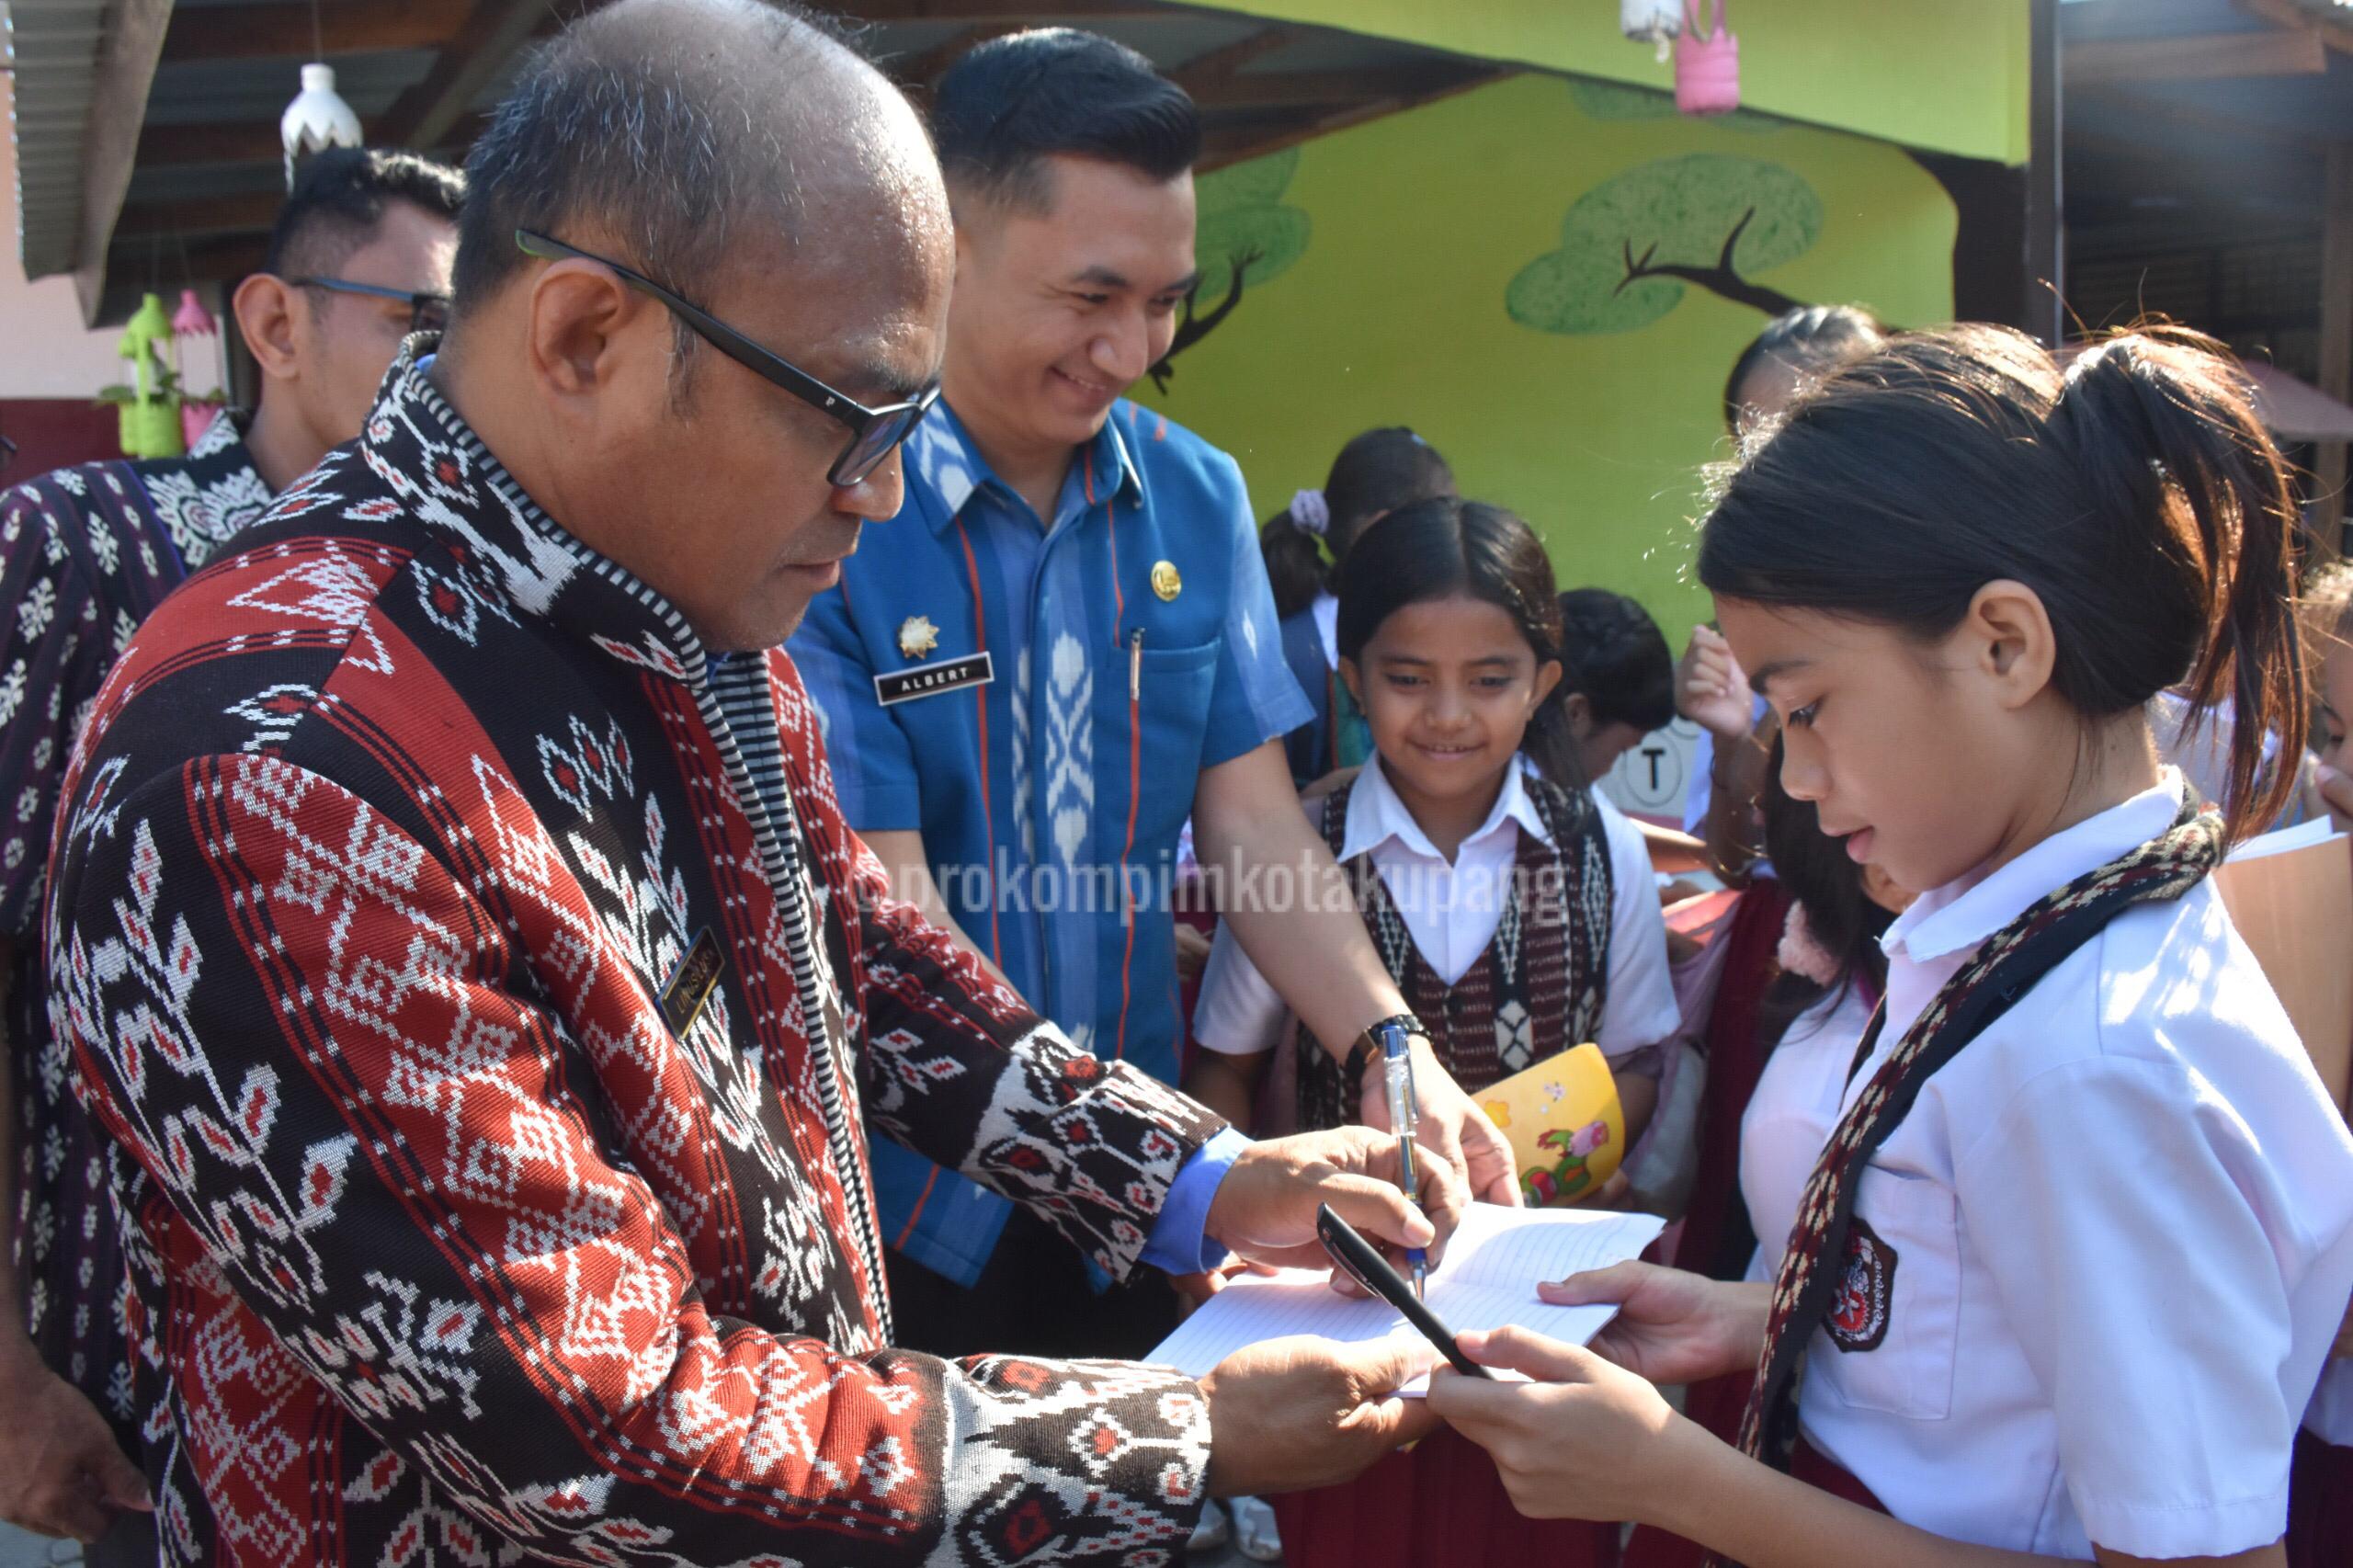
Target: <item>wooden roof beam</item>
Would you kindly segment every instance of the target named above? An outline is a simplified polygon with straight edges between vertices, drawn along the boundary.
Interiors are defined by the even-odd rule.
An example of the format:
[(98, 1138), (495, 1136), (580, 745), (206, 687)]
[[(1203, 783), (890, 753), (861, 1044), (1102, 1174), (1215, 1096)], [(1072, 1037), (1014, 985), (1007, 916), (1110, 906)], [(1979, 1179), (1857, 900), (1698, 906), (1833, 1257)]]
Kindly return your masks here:
[[(2325, 154), (2331, 139), (2315, 132), (2214, 111), (2173, 97), (2141, 95), (2113, 85), (2082, 89), (2086, 97), (2121, 107), (2135, 116), (2206, 134), (2241, 138), (2268, 146), (2313, 154)], [(2072, 140), (2077, 134), (2075, 121), (2067, 133)], [(2078, 85), (2070, 82), (2071, 92)]]
[(2240, 8), (2285, 28), (2309, 30), (2317, 34), (2327, 48), (2345, 53), (2353, 53), (2353, 25), (2325, 18), (2295, 4), (2293, 0), (2237, 0)]
[(1326, 134), (1501, 81), (1518, 74), (1518, 68), (1479, 67), (1458, 71), (1441, 83), (1426, 85), (1417, 93), (1337, 106), (1324, 106), (1272, 122), (1211, 130), (1204, 138), (1204, 151), (1196, 171), (1204, 173), (1289, 148)]
[(961, 55), (982, 43), (1021, 29), (1020, 22), (995, 22), (967, 27), (928, 49), (905, 56), (885, 60), (880, 62), (888, 74), (908, 87), (926, 88)]
[(222, 196), (124, 205), (113, 234), (117, 242), (185, 235), (270, 230), (286, 199), (283, 190), (271, 188)]
[(369, 131), (370, 142), (426, 149), (439, 145), (517, 52), (526, 46), (549, 15), (552, 0), (477, 0), (423, 79), (402, 94)]
[(147, 125), (140, 132), (136, 167), (142, 168), (198, 165), (278, 162), (283, 157), (278, 124), (270, 121), (184, 125)]
[(1222, 47), (1211, 50), (1171, 72), (1172, 79), (1196, 97), (1222, 86), (1246, 65), (1290, 44), (1300, 36), (1297, 29), (1280, 26), (1267, 28)]
[(1493, 68), (1451, 60), (1359, 70), (1236, 74), (1196, 95), (1205, 109), (1219, 108), (1275, 108), (1386, 104), (1394, 100), (1417, 99), (1494, 75)]
[(2069, 85), (2125, 85), (2143, 82), (2318, 74), (2327, 70), (2327, 49), (2317, 28), (2285, 29), (2139, 39), (2095, 39), (2068, 44), (2062, 60)]
[(164, 43), (163, 59), (167, 62), (276, 57), (319, 58), (340, 54), (439, 46), (458, 29), (470, 9), (470, 0), (369, 0), (321, 6), (314, 35), (312, 8), (306, 4), (276, 3), (175, 8)]

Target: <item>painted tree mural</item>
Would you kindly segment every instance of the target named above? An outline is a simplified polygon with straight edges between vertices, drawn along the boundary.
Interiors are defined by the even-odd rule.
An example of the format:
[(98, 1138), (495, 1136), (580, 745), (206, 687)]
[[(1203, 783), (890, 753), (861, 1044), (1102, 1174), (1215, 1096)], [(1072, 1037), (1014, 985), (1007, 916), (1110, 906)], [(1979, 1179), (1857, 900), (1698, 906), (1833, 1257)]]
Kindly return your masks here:
[[(1281, 201), (1297, 169), (1302, 151), (1292, 148), (1218, 171), (1196, 181), (1198, 212), (1196, 249), (1200, 278), (1181, 308), (1176, 332), (1169, 350), (1149, 372), (1160, 390), (1166, 392), (1174, 358), (1221, 324), (1239, 306), (1245, 290), (1271, 281), (1296, 263), (1308, 246), (1313, 228), (1307, 211)], [(1206, 298), (1219, 302), (1204, 310), (1199, 305)]]
[[(1676, 120), (1684, 118), (1677, 108), (1672, 92), (1589, 78), (1570, 78), (1566, 85), (1581, 114), (1598, 121)], [(1778, 117), (1750, 109), (1736, 109), (1706, 117), (1710, 129), (1764, 133), (1783, 129), (1788, 123)]]
[(1774, 316), (1803, 302), (1755, 280), (1756, 276), (1797, 257), (1817, 243), (1823, 222), (1822, 202), (1807, 180), (1778, 164), (1711, 153), (1640, 164), (1580, 196), (1563, 219), (1559, 247), (1525, 266), (1507, 286), (1506, 306), (1513, 320), (1537, 330), (1568, 335), (1638, 331), (1670, 313), (1694, 286)]

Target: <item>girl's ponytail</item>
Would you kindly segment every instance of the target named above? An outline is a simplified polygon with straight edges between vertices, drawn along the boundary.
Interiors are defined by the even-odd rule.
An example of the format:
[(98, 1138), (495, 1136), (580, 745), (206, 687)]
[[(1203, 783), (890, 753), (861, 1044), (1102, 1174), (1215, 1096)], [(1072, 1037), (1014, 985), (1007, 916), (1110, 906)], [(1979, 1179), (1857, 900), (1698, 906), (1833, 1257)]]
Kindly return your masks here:
[(2195, 725), (2230, 703), (2233, 732), (2225, 811), (2234, 838), (2272, 821), (2293, 790), (2293, 770), (2265, 767), (2267, 744), (2290, 759), (2301, 754), (2307, 728), (2293, 610), (2293, 502), (2285, 465), (2253, 410), (2246, 386), (2220, 344), (2183, 329), (2161, 327), (2121, 334), (2086, 350), (2065, 376), (2044, 348), (2008, 328), (1974, 324), (1903, 335), (1812, 388), (1777, 429), (1757, 435), (1722, 484), (1699, 541), (1699, 579), (1716, 595), (1854, 617), (1936, 640), (1959, 624), (1980, 586), (2000, 578), (2021, 582), (2040, 598), (2056, 636), (2052, 687), (2087, 719), (2139, 710), (2162, 690), (2183, 685)]
[(2209, 720), (2227, 704), (2232, 730), (2224, 805), (2235, 838), (2275, 819), (2294, 793), (2294, 767), (2269, 766), (2266, 751), (2291, 760), (2303, 751), (2308, 721), (2295, 605), (2295, 502), (2287, 467), (2252, 404), (2251, 390), (2213, 341), (2180, 328), (2154, 327), (2120, 335), (2094, 346), (2074, 362), (2049, 423), (2054, 437), (2068, 449), (2102, 517), (2128, 526), (2123, 550), (2152, 550), (2197, 597), (2201, 636), (2182, 686), (2193, 721)]
[(1315, 531), (1303, 527), (1296, 514), (1302, 503), (1296, 498), (1292, 506), (1266, 521), (1260, 531), (1261, 551), (1272, 592), (1278, 619), (1287, 619), (1306, 610), (1326, 588), (1330, 574)]
[(1580, 748), (1570, 725), (1565, 700), (1567, 694), (1564, 685), (1556, 687), (1531, 716), (1520, 748), (1544, 778), (1573, 797), (1596, 782), (1586, 775)]

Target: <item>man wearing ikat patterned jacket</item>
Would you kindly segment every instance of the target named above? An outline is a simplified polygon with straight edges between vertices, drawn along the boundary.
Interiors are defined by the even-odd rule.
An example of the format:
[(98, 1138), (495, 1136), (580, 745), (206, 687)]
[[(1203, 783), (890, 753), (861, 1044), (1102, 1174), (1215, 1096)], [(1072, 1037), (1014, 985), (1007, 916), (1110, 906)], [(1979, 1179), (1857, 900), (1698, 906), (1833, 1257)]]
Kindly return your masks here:
[(335, 452), (143, 626), (99, 697), (68, 778), (45, 925), (53, 1017), (119, 1160), (147, 1471), (167, 1562), (553, 1562), (611, 1563), (1169, 1562), (1211, 1491), (1271, 1491), (1344, 1479), (1429, 1423), (1392, 1392), (1427, 1356), (1290, 1341), (1242, 1353), (1198, 1381), (1150, 1366), (984, 1356), (952, 1362), (892, 1348), (864, 1124), (1026, 1203), (1110, 1273), (1310, 1258), (1319, 1201), (1399, 1245), (1437, 1241), (1467, 1199), (1461, 1170), (1431, 1157), (1417, 1215), (1394, 1185), (1394, 1146), (1364, 1128), (1253, 1145), (1166, 1086), (1079, 1051), (906, 904), (840, 817), (810, 704), (780, 644), (859, 534), (899, 506), (897, 448), (936, 386), (951, 260), (946, 199), (917, 119), (884, 79), (800, 17), (745, 0), (629, 0), (574, 23), (528, 66), (473, 151), (449, 338), (413, 340), (358, 444)]

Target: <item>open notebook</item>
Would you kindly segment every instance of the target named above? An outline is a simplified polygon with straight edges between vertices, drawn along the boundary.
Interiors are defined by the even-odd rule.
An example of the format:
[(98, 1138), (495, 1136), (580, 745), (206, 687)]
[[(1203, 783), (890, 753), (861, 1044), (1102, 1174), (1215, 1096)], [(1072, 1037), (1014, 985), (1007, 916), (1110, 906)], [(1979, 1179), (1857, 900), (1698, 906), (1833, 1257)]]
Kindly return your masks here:
[[(1536, 1283), (1633, 1258), (1665, 1228), (1655, 1216), (1565, 1210), (1519, 1210), (1473, 1203), (1452, 1238), (1444, 1260), (1428, 1277), (1426, 1301), (1455, 1331), (1518, 1324), (1581, 1346), (1600, 1331), (1616, 1312), (1613, 1306), (1554, 1306), (1537, 1298)], [(1386, 1301), (1344, 1298), (1330, 1289), (1328, 1270), (1290, 1269), (1272, 1276), (1244, 1276), (1217, 1293), (1147, 1358), (1199, 1377), (1233, 1352), (1264, 1340), (1307, 1334), (1352, 1344), (1415, 1332)]]

